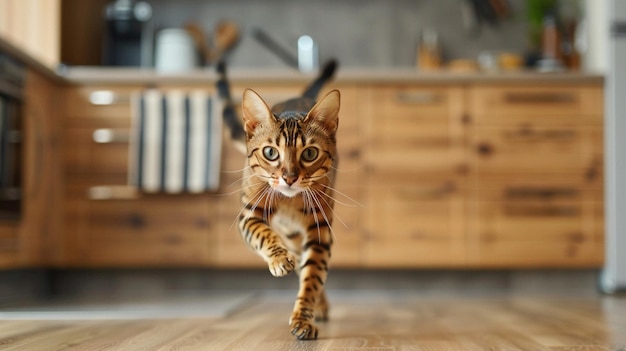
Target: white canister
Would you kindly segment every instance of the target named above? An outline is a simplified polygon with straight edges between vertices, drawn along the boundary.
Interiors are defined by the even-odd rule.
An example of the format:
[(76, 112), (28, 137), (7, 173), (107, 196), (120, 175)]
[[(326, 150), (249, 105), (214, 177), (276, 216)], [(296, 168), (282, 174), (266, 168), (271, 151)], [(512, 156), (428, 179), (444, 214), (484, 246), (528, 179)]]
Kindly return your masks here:
[(187, 31), (183, 29), (173, 28), (160, 30), (157, 36), (155, 54), (155, 69), (160, 72), (176, 72), (189, 71), (198, 66), (197, 53), (193, 39)]

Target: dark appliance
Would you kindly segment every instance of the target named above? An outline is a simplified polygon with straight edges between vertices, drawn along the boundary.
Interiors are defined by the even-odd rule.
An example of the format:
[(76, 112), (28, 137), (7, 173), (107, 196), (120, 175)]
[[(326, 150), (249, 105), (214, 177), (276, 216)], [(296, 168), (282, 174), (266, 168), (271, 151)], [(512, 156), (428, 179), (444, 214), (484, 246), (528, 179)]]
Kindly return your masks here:
[(22, 140), (23, 130), (23, 90), (25, 78), (25, 70), (23, 66), (4, 53), (0, 52), (0, 219), (20, 219), (22, 199), (23, 144)]
[(151, 5), (144, 1), (124, 0), (117, 0), (107, 5), (105, 13), (105, 20), (103, 58), (103, 65), (108, 66), (128, 66), (151, 67), (153, 59), (153, 32), (152, 9)]

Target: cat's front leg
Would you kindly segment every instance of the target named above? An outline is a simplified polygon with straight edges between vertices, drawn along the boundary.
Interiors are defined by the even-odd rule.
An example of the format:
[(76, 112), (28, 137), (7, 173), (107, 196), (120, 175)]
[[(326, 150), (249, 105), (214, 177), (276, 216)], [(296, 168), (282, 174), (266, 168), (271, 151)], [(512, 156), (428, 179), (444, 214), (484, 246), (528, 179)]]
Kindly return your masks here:
[(300, 283), (299, 290), (290, 320), (291, 333), (302, 340), (316, 339), (318, 335), (318, 330), (314, 323), (319, 300), (323, 292), (328, 272), (328, 266), (332, 241), (328, 228), (322, 228), (321, 233), (316, 230), (316, 235), (309, 235), (309, 240), (304, 244), (303, 249), (300, 270)]
[(242, 218), (240, 222), (240, 231), (243, 238), (248, 246), (265, 260), (272, 275), (276, 277), (281, 277), (286, 275), (295, 269), (297, 260), (288, 250), (279, 235), (273, 231), (265, 221), (259, 217), (251, 217), (247, 218)]

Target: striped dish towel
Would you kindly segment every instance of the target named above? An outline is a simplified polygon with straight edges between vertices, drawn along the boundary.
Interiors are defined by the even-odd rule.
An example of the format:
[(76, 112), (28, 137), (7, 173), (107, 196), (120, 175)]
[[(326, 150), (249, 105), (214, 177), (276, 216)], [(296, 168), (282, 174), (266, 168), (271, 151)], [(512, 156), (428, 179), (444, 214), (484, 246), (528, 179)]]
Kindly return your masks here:
[(203, 91), (172, 91), (148, 90), (133, 95), (132, 100), (133, 115), (130, 145), (129, 183), (145, 193), (197, 193), (216, 190), (219, 185), (221, 154), (222, 120), (219, 113), (218, 99)]

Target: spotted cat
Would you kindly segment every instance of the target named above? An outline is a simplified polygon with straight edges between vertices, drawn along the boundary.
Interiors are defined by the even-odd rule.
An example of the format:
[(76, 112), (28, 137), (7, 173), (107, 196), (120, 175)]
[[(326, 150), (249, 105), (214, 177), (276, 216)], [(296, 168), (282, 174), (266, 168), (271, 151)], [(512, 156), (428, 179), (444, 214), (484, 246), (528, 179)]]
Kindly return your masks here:
[(319, 332), (313, 321), (328, 319), (328, 304), (324, 288), (329, 268), (333, 238), (331, 230), (334, 203), (333, 192), (338, 159), (337, 155), (336, 138), (340, 105), (340, 91), (332, 90), (316, 101), (319, 91), (334, 75), (337, 65), (334, 60), (326, 64), (318, 77), (301, 96), (270, 107), (259, 94), (250, 89), (244, 90), (241, 110), (243, 123), (239, 119), (232, 103), (224, 63), (218, 66), (219, 77), (218, 90), (224, 103), (224, 118), (234, 140), (242, 140), (245, 144), (247, 160), (243, 175), (241, 198), (242, 208), (237, 220), (239, 230), (245, 243), (266, 262), (272, 275), (280, 278), (295, 270), (299, 275), (299, 289), (289, 324), (290, 332), (300, 340), (316, 339)]

